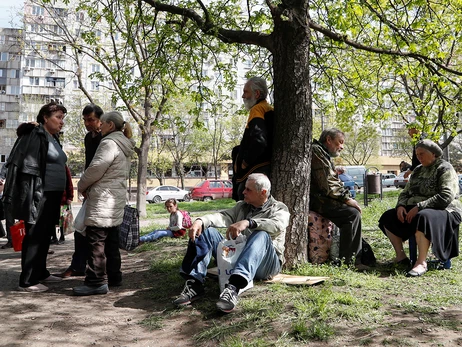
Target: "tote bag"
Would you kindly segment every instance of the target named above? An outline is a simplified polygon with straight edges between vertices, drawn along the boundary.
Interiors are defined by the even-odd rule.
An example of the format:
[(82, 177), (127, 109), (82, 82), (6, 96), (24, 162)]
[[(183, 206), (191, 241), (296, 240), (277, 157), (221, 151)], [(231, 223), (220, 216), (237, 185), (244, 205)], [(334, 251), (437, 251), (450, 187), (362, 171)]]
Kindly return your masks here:
[[(241, 234), (234, 240), (229, 240), (223, 239), (219, 244), (217, 248), (217, 259), (218, 275), (220, 290), (221, 293), (224, 290), (225, 286), (228, 282), (229, 278), (232, 274), (234, 270), (236, 262), (245, 246), (246, 242), (246, 235)], [(249, 284), (238, 292), (241, 293), (246, 290), (253, 287), (253, 280), (248, 283)]]
[(139, 213), (137, 209), (128, 205), (124, 206), (124, 212), (123, 221), (119, 228), (119, 248), (129, 251), (137, 247), (139, 243), (140, 232), (139, 225)]

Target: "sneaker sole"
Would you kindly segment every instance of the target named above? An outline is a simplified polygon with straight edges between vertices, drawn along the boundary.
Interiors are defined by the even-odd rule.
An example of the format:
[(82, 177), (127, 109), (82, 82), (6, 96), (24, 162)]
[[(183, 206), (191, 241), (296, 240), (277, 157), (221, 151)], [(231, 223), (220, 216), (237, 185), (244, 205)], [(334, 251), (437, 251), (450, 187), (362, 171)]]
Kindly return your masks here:
[(224, 313), (230, 313), (234, 311), (236, 309), (234, 308), (230, 310), (226, 310), (219, 307), (217, 307), (218, 310)]
[(25, 293), (37, 293), (44, 292), (49, 290), (49, 288), (44, 289), (30, 290), (27, 288), (22, 287), (18, 287), (18, 291)]
[(173, 304), (178, 307), (185, 306), (190, 304), (196, 301), (204, 296), (204, 294), (200, 294), (202, 295), (199, 295), (186, 302), (178, 303), (177, 304), (174, 300)]

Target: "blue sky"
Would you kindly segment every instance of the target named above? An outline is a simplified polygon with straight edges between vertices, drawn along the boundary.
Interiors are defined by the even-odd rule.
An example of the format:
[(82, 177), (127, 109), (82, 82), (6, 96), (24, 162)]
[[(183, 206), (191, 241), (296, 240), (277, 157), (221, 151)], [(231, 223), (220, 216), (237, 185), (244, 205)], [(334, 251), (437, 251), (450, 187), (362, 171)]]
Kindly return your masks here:
[(15, 17), (14, 27), (19, 27), (20, 23), (17, 13), (23, 9), (23, 1), (11, 0), (0, 0), (0, 27), (7, 28), (11, 27), (11, 21), (12, 17)]

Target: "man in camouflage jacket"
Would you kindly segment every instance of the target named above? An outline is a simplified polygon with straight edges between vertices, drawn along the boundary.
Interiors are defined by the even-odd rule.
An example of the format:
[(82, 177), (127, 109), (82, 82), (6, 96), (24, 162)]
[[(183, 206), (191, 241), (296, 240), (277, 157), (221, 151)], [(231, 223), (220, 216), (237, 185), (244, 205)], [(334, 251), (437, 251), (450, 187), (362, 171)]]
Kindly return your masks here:
[[(310, 211), (314, 211), (333, 222), (340, 229), (340, 250), (339, 255), (340, 259), (344, 259), (345, 263), (351, 263), (353, 257), (358, 254), (361, 249), (361, 209), (356, 200), (352, 199), (348, 188), (344, 186), (338, 177), (333, 163), (330, 157), (337, 157), (342, 149), (343, 151), (344, 137), (344, 133), (337, 129), (333, 128), (322, 131), (319, 141), (314, 141), (312, 145), (311, 179), (310, 192)], [(360, 265), (360, 260), (356, 259), (355, 265)]]

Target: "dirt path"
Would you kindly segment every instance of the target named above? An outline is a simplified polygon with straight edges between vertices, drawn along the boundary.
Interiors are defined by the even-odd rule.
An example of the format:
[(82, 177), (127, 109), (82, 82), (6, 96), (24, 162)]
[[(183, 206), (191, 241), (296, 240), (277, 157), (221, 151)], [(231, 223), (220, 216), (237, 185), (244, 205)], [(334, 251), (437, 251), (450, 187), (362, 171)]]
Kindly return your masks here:
[[(154, 304), (149, 293), (150, 288), (148, 275), (149, 261), (147, 254), (129, 254), (122, 250), (123, 286), (112, 288), (107, 295), (77, 297), (72, 295), (72, 287), (83, 283), (83, 277), (67, 279), (60, 283), (49, 285), (49, 292), (31, 294), (17, 291), (20, 268), (20, 253), (9, 249), (0, 251), (0, 294), (2, 306), (0, 311), (1, 331), (0, 346), (16, 347), (23, 346), (43, 347), (58, 346), (106, 346), (110, 347), (129, 346), (193, 346), (188, 341), (188, 336), (175, 331), (175, 327), (166, 327), (162, 330), (151, 331), (139, 323), (151, 314)], [(73, 249), (73, 240), (70, 234), (64, 244), (51, 246), (55, 253), (48, 256), (48, 269), (52, 272), (60, 272), (69, 265)], [(0, 239), (2, 245), (7, 239)]]

